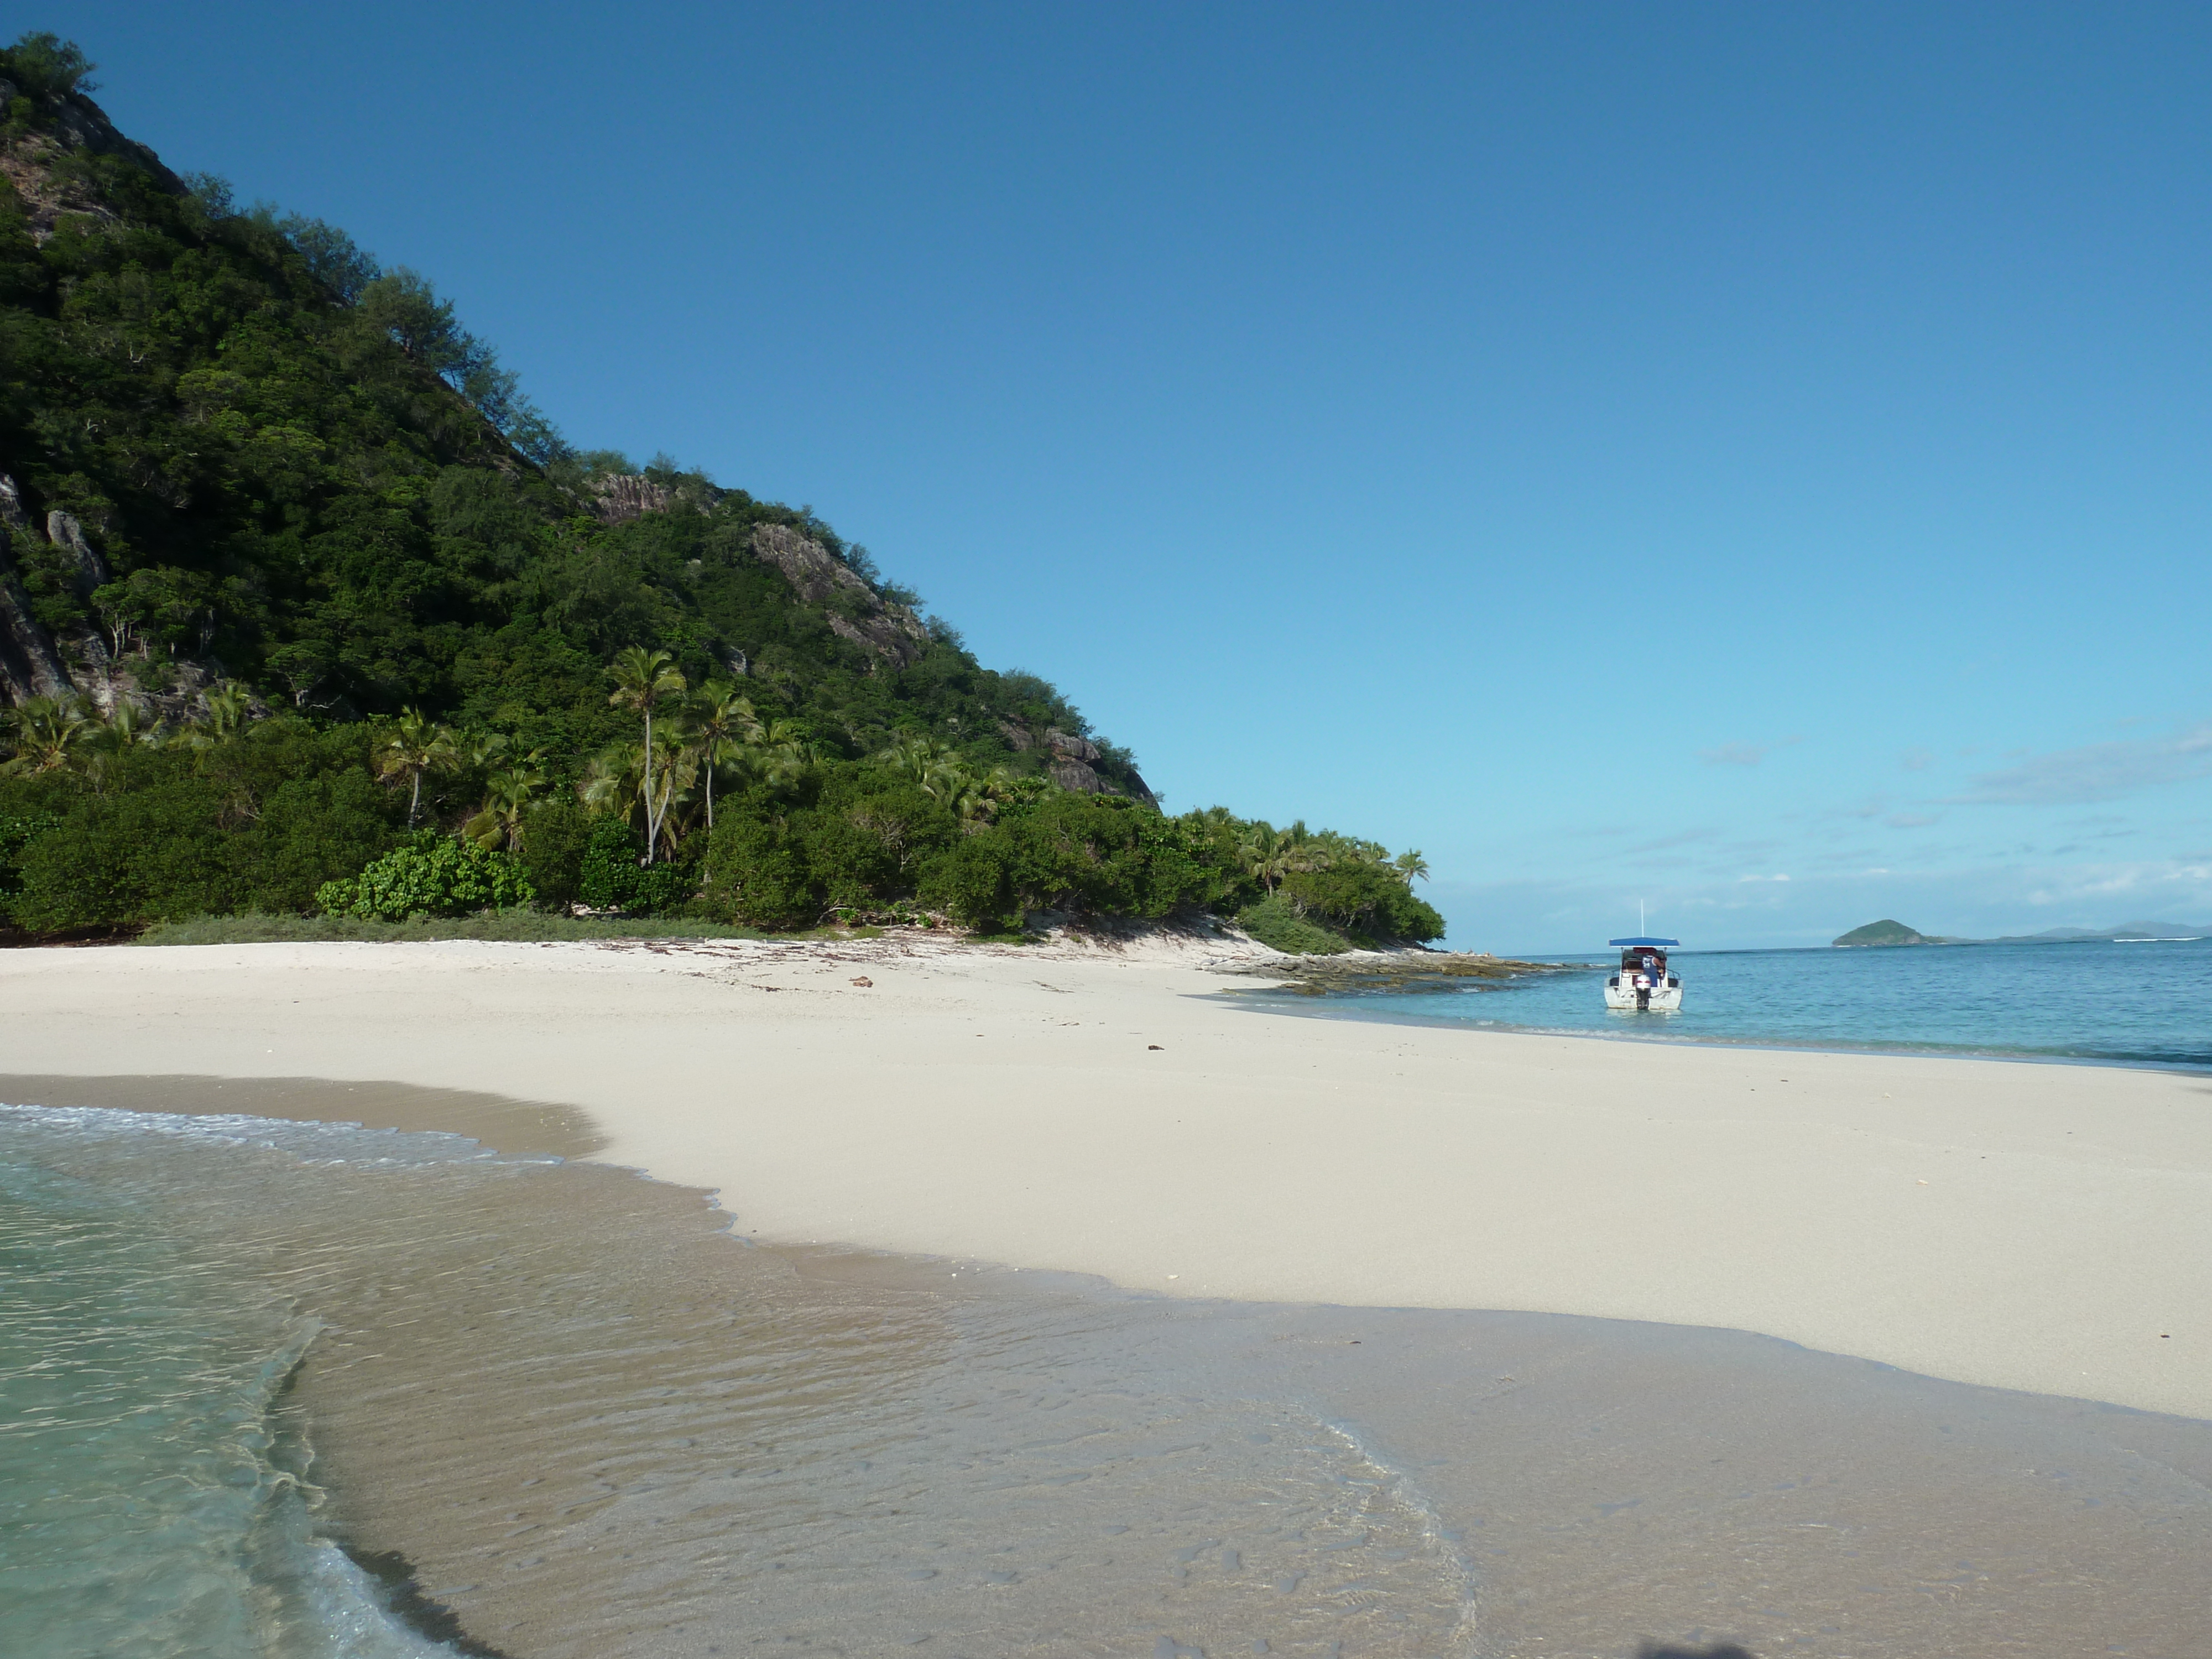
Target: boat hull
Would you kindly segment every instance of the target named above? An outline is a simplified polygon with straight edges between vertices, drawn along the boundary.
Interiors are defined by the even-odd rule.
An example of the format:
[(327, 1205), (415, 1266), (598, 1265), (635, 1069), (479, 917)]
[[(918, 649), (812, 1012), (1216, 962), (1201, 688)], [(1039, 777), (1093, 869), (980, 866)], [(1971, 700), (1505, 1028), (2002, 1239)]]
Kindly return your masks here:
[(1632, 987), (1623, 987), (1616, 976), (1608, 980), (1603, 988), (1607, 1009), (1617, 1012), (1677, 1012), (1681, 1008), (1683, 992), (1679, 979), (1670, 977), (1669, 982), (1641, 994)]

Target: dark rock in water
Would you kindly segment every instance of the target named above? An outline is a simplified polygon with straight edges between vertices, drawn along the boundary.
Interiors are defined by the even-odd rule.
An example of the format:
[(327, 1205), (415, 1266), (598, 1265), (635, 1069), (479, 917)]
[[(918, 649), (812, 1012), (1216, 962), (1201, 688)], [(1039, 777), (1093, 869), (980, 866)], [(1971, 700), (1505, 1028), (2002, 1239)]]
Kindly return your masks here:
[(1476, 954), (1412, 949), (1292, 957), (1275, 962), (1241, 963), (1222, 969), (1236, 975), (1277, 980), (1276, 988), (1313, 996), (1350, 992), (1412, 992), (1488, 988), (1468, 981), (1505, 981), (1531, 975), (1593, 970), (1587, 965), (1532, 963)]

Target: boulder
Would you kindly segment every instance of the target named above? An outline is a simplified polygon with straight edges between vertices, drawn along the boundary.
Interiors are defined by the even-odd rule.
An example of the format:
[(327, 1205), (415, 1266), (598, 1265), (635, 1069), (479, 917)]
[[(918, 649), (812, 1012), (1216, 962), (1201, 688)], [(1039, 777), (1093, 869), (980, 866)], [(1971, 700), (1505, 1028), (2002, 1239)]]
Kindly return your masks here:
[(1100, 751), (1095, 744), (1085, 738), (1063, 732), (1054, 727), (1045, 733), (1045, 743), (1055, 756), (1086, 764), (1095, 763), (1101, 758)]
[(1083, 761), (1065, 756), (1057, 755), (1048, 769), (1048, 775), (1054, 784), (1069, 792), (1090, 794), (1108, 794), (1119, 793), (1100, 778), (1091, 766)]

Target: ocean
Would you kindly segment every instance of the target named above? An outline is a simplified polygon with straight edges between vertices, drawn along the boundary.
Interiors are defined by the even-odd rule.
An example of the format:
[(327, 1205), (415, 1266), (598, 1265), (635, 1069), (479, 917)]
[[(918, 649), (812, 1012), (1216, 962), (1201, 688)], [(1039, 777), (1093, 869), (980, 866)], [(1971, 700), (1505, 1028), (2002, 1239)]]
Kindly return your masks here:
[[(1504, 1028), (1678, 1042), (1772, 1045), (2212, 1069), (2212, 939), (2165, 941), (1669, 952), (1670, 966), (1684, 983), (1684, 1007), (1676, 1013), (1610, 1012), (1604, 1005), (1597, 971), (1534, 975), (1507, 982), (1467, 981), (1468, 989), (1399, 993), (1363, 992), (1317, 999), (1294, 994), (1266, 994), (1259, 1000), (1275, 1007), (1372, 1018), (1465, 1022)], [(1554, 959), (1612, 969), (1618, 951)]]

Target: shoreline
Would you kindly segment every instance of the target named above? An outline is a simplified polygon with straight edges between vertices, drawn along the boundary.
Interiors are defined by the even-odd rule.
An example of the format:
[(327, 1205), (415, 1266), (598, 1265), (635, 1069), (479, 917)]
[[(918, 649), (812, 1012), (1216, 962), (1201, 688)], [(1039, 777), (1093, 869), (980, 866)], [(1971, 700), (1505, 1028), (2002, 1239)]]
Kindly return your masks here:
[(1356, 1018), (1227, 1022), (1221, 981), (1187, 948), (941, 946), (882, 939), (848, 944), (260, 945), (10, 955), (0, 960), (9, 1072), (76, 1077), (161, 1074), (378, 1080), (534, 1099), (579, 1111), (608, 1142), (594, 1157), (717, 1195), (741, 1237), (1085, 1273), (1147, 1293), (1258, 1302), (1557, 1313), (1759, 1333), (1942, 1378), (2212, 1418), (2204, 1315), (2212, 1296), (2212, 1091), (2190, 1075), (2131, 1068), (1568, 1038)]
[[(1513, 1035), (1729, 1051), (1759, 1051), (1787, 1055), (1802, 1053), (1853, 1056), (2070, 1066), (2142, 1072), (2212, 1079), (2212, 1061), (2165, 1061), (2144, 1057), (2100, 1057), (1990, 1048), (1899, 1044), (1893, 1047), (1764, 1038), (1735, 1038), (1708, 1034), (1676, 1037), (1593, 1029), (1462, 1019), (1449, 1016), (1390, 1012), (1387, 1002), (1361, 1003), (1357, 1012), (1346, 998), (1326, 999), (1294, 992), (1273, 992), (1276, 1001), (1236, 1003), (1236, 997), (1267, 997), (1271, 993), (1225, 991), (1220, 995), (1250, 1012), (1322, 1019), (1358, 1020), (1444, 1030), (1474, 1030)], [(1650, 1017), (1630, 1013), (1624, 1018)]]
[[(977, 1264), (786, 1243), (739, 1250), (708, 1195), (592, 1159), (589, 1124), (526, 1100), (321, 1080), (110, 1077), (52, 1103), (215, 1115), (349, 1112), (505, 1142), (492, 1158), (409, 1152), (349, 1128), (296, 1146), (302, 1166), (204, 1141), (204, 1175), (255, 1203), (259, 1268), (323, 1326), (296, 1376), (331, 1539), (402, 1592), (395, 1613), (520, 1659), (698, 1656), (734, 1634), (884, 1652), (930, 1637), (971, 1651), (1129, 1652), (1152, 1646), (1320, 1651), (1343, 1637), (1382, 1659), (1453, 1652), (1626, 1655), (1640, 1637), (1844, 1659), (1871, 1652), (2171, 1651), (2208, 1611), (2197, 1564), (2212, 1539), (2212, 1424), (1934, 1379), (1744, 1332), (1556, 1314), (1236, 1303)], [(69, 1079), (16, 1077), (0, 1093), (59, 1092)], [(200, 1222), (227, 1231), (218, 1197)]]

